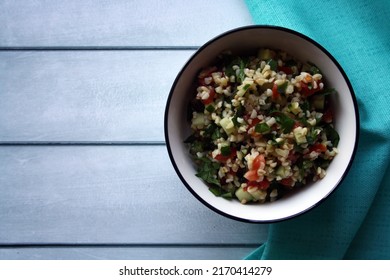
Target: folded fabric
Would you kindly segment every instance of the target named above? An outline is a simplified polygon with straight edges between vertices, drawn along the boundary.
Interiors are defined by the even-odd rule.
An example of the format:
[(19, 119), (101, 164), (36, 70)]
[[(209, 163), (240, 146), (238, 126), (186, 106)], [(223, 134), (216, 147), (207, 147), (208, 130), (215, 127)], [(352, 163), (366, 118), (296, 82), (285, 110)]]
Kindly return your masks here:
[(388, 68), (390, 64), (390, 1), (346, 1), (315, 0), (309, 1), (295, 0), (289, 1), (245, 0), (255, 24), (275, 25), (293, 29), (310, 37), (327, 49), (343, 67), (351, 82), (358, 100), (361, 127), (359, 146), (350, 172), (336, 191), (320, 206), (305, 214), (287, 221), (271, 224), (267, 242), (246, 257), (249, 259), (390, 259), (390, 127), (390, 95), (389, 91), (390, 83)]

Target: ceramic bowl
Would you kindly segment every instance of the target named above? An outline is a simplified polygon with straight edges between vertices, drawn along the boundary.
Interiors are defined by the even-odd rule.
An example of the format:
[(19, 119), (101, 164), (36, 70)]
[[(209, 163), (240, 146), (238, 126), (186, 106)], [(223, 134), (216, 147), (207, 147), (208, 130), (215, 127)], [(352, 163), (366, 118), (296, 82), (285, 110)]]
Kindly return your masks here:
[[(350, 82), (343, 69), (333, 56), (322, 46), (310, 38), (293, 30), (274, 26), (262, 26), (256, 25), (243, 27), (228, 31), (212, 39), (199, 48), (190, 58), (180, 71), (175, 79), (169, 94), (166, 105), (164, 125), (166, 145), (170, 159), (178, 176), (186, 187), (198, 200), (211, 209), (227, 217), (241, 221), (261, 223), (267, 223), (280, 221), (295, 217), (312, 209), (328, 197), (340, 184), (345, 177), (352, 163), (357, 146), (359, 131), (359, 116), (356, 98)], [(249, 51), (261, 48), (282, 49), (302, 62), (310, 61), (319, 67), (326, 78), (328, 87), (334, 88), (340, 93), (333, 97), (335, 127), (341, 137), (338, 146), (339, 153), (333, 160), (327, 170), (327, 175), (322, 180), (309, 184), (292, 195), (287, 195), (276, 201), (262, 204), (242, 204), (237, 200), (229, 200), (215, 196), (201, 179), (196, 176), (196, 169), (189, 153), (189, 149), (183, 141), (191, 134), (190, 125), (187, 120), (187, 108), (190, 101), (196, 95), (195, 84), (197, 75), (203, 67), (210, 66), (221, 52), (228, 50), (236, 54), (245, 54)]]

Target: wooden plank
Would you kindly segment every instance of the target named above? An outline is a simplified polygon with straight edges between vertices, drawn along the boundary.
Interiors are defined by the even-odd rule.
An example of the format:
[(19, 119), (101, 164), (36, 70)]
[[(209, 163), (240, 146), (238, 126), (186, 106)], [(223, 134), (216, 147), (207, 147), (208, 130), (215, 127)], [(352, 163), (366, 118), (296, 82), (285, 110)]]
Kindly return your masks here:
[(89, 0), (81, 1), (77, 0), (63, 1), (44, 0), (46, 1), (0, 1), (0, 47), (19, 46), (121, 46), (198, 46), (220, 33), (238, 26), (247, 25), (252, 23), (249, 13), (243, 0), (226, 0), (175, 1), (145, 0), (133, 1), (122, 0), (116, 1), (105, 0), (99, 1)]
[(220, 246), (216, 247), (198, 246), (160, 246), (156, 247), (152, 246), (135, 247), (129, 246), (110, 247), (104, 246), (93, 246), (87, 247), (67, 246), (65, 247), (34, 247), (22, 248), (18, 247), (10, 248), (0, 248), (0, 259), (7, 260), (98, 260), (237, 260), (242, 259), (258, 247), (255, 246)]
[(72, 244), (99, 243), (116, 244), (121, 243), (142, 244), (259, 244), (265, 241), (268, 226), (244, 223), (232, 220), (211, 211), (192, 196), (177, 177), (169, 160), (165, 146), (0, 146), (0, 157), (2, 162), (0, 168), (0, 244), (18, 244), (51, 243)]
[(37, 51), (33, 52), (25, 51), (0, 52), (0, 141), (163, 141), (163, 122), (166, 100), (172, 84), (178, 72), (194, 51)]

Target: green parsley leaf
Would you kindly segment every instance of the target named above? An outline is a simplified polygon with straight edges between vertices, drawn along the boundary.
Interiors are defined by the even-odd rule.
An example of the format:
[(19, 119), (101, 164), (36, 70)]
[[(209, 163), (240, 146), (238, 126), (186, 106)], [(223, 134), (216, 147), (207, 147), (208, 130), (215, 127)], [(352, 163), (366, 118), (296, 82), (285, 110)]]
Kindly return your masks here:
[(208, 105), (205, 109), (209, 112), (211, 113), (215, 111), (215, 107), (214, 106), (210, 104), (211, 105)]
[(277, 91), (282, 94), (285, 94), (286, 93), (287, 85), (288, 87), (288, 83), (287, 81), (277, 87)]
[(281, 112), (274, 112), (275, 118), (277, 122), (281, 127), (284, 133), (287, 133), (291, 132), (293, 127), (295, 123), (295, 120), (293, 119)]
[(271, 67), (269, 68), (273, 71), (276, 71), (277, 69), (277, 61), (273, 60), (274, 59), (269, 59), (267, 62), (267, 64)]
[(237, 121), (238, 116), (239, 117), (242, 118), (245, 112), (245, 108), (244, 107), (240, 105), (237, 109), (236, 114), (233, 116), (232, 121), (233, 122), (235, 127), (238, 127), (242, 124)]
[(211, 161), (212, 160), (206, 157), (204, 157), (199, 159), (199, 163), (198, 168), (196, 175), (198, 177), (202, 179), (206, 182), (213, 185), (220, 186), (221, 186), (220, 182), (217, 178), (217, 174), (220, 167), (219, 163)]
[(337, 147), (340, 139), (340, 137), (338, 133), (331, 125), (327, 125), (324, 129), (325, 132), (328, 140), (330, 140), (333, 146), (333, 147)]
[(255, 128), (255, 132), (263, 134), (270, 132), (270, 127), (265, 123), (260, 123), (256, 124)]
[(203, 145), (201, 141), (196, 140), (192, 142), (190, 148), (190, 153), (195, 155), (195, 154), (199, 152), (203, 152), (204, 150), (204, 149)]
[(222, 156), (229, 156), (231, 154), (231, 150), (230, 146), (225, 146), (221, 147), (221, 152)]
[(251, 85), (249, 84), (245, 84), (243, 88), (244, 91), (247, 91)]

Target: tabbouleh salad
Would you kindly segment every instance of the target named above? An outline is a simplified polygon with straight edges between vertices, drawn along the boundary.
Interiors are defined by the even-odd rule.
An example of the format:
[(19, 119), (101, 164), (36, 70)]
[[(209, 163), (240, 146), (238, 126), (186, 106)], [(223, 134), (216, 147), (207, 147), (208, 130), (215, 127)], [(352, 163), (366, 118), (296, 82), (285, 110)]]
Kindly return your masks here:
[(262, 203), (276, 200), (288, 192), (325, 177), (327, 167), (338, 152), (337, 148), (339, 136), (333, 125), (333, 116), (330, 95), (337, 94), (335, 89), (327, 88), (324, 78), (319, 68), (309, 62), (302, 63), (281, 50), (261, 49), (254, 56), (235, 56), (231, 54), (223, 54), (213, 66), (202, 69), (197, 78), (196, 96), (190, 103), (188, 112), (192, 133), (185, 142), (189, 145), (189, 150), (197, 167), (197, 176), (207, 183), (211, 192), (225, 198), (236, 198), (242, 203)]

